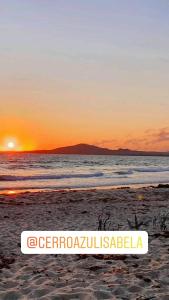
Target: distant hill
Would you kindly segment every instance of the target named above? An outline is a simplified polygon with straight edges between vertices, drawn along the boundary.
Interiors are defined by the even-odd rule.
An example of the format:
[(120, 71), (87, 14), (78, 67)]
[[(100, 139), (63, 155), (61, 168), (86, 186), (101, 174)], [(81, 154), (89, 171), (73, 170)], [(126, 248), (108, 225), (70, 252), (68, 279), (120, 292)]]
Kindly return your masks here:
[(53, 150), (52, 150), (49, 152), (60, 154), (73, 154), (90, 155), (110, 155), (112, 154), (112, 150), (105, 148), (98, 147), (93, 145), (83, 144), (79, 144), (75, 145), (66, 147), (57, 148)]
[[(113, 150), (92, 145), (84, 144), (80, 143), (82, 144), (73, 145), (73, 146), (62, 147), (50, 150), (39, 150), (29, 151), (25, 151), (22, 153), (26, 153), (45, 154), (64, 154), (71, 155), (75, 154), (80, 155), (117, 155), (136, 156), (169, 156), (169, 152), (165, 152), (145, 151), (140, 151), (127, 149), (123, 149)], [(3, 153), (5, 152), (0, 152)]]
[(85, 144), (81, 143), (81, 144), (74, 145), (72, 146), (62, 147), (51, 150), (46, 150), (32, 151), (33, 153), (37, 153), (56, 154), (68, 154), (87, 155), (120, 155), (139, 156), (169, 156), (169, 152), (161, 152), (141, 151), (126, 149), (111, 150), (111, 149), (99, 147), (97, 146)]

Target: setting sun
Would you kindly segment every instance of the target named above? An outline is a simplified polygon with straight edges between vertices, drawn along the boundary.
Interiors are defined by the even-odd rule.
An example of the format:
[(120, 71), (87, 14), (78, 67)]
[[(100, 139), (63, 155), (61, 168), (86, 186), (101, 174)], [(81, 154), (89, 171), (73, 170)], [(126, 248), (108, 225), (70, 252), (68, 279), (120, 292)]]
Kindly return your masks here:
[(8, 142), (7, 147), (9, 147), (7, 148), (11, 150), (15, 149), (15, 145), (14, 142)]
[(19, 151), (24, 151), (33, 150), (37, 147), (36, 146), (33, 141), (28, 138), (23, 137), (25, 136), (11, 135), (7, 135), (1, 139), (0, 140), (0, 151), (5, 151), (9, 152), (9, 151), (13, 152), (14, 151), (18, 152)]
[(17, 139), (13, 137), (9, 137), (5, 138), (2, 142), (2, 147), (1, 145), (0, 150), (2, 149), (2, 151), (17, 151), (21, 150), (19, 143)]

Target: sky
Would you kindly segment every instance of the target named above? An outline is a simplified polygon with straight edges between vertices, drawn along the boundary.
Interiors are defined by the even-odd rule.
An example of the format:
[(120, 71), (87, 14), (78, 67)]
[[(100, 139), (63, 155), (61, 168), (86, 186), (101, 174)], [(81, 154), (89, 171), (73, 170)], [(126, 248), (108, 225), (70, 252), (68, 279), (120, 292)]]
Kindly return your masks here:
[(163, 0), (91, 0), (56, 0), (40, 0), (22, 0), (4, 1), (0, 0), (0, 123), (0, 150), (5, 150), (12, 141), (16, 150), (41, 149), (49, 149), (79, 143), (87, 143), (110, 148), (127, 148), (145, 150), (157, 150), (164, 151), (169, 150), (169, 20), (169, 0)]

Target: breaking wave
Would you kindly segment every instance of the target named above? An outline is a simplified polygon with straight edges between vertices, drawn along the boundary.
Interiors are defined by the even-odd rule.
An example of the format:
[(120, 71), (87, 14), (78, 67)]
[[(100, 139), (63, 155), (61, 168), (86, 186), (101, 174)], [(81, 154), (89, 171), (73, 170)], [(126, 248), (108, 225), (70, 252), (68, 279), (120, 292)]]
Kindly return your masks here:
[(54, 175), (50, 175), (44, 174), (46, 175), (40, 175), (24, 176), (6, 175), (1, 175), (0, 177), (0, 181), (17, 181), (34, 180), (54, 180), (58, 179), (79, 178), (85, 178), (100, 177), (104, 175), (102, 172), (96, 172), (98, 173), (94, 173), (74, 174), (64, 174)]

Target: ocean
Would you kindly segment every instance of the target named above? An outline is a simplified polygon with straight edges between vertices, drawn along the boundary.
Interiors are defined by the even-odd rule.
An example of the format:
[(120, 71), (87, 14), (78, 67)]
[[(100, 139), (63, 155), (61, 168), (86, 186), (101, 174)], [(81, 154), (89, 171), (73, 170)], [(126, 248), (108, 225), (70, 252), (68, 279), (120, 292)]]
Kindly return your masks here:
[(121, 156), (74, 155), (56, 155), (22, 154), (10, 154), (6, 155), (2, 154), (0, 156), (0, 192), (10, 190), (39, 190), (58, 189), (108, 187), (155, 184), (164, 183), (169, 183), (169, 157)]

